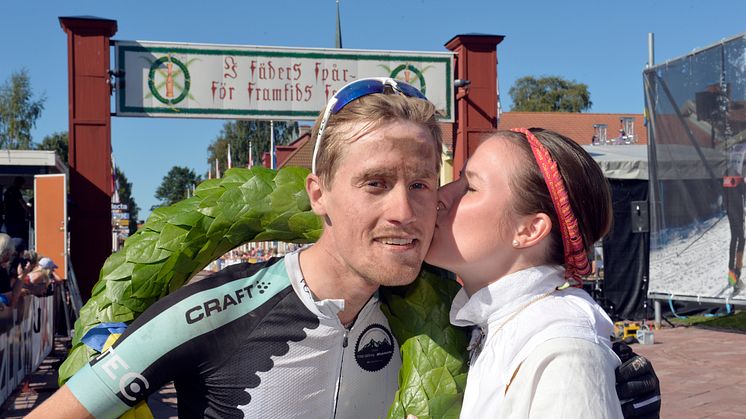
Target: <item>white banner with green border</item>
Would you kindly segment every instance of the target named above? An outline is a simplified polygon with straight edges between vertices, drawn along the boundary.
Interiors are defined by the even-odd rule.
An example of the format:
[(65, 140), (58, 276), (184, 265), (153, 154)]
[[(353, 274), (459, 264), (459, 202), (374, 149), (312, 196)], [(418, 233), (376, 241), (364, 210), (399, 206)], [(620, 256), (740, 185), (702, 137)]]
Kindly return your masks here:
[(408, 82), (422, 91), (439, 110), (443, 121), (454, 121), (453, 74), (453, 52), (410, 52), (338, 49), (307, 49), (249, 46), (214, 45), (131, 41), (114, 41), (117, 73), (119, 77), (116, 92), (116, 116), (246, 119), (288, 119), (307, 120), (315, 118), (331, 96), (346, 83), (364, 77), (390, 77)]

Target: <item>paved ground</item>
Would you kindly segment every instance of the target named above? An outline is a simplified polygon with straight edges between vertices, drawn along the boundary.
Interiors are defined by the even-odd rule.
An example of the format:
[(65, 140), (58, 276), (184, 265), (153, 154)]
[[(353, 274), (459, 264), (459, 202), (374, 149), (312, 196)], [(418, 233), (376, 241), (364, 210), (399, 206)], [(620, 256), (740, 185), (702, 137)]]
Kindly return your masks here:
[(746, 418), (746, 334), (729, 333), (692, 327), (688, 328), (678, 327), (674, 329), (667, 328), (655, 331), (655, 345), (632, 345), (635, 351), (651, 360), (661, 382), (662, 398), (661, 418)]
[[(684, 418), (746, 418), (746, 334), (731, 333), (694, 328), (679, 327), (675, 329), (662, 329), (655, 332), (655, 345), (633, 345), (633, 349), (651, 360), (661, 381), (662, 397), (662, 417), (675, 419)], [(66, 340), (57, 339), (55, 350), (44, 362), (38, 371), (31, 376), (27, 386), (18, 389), (0, 409), (0, 418), (21, 418), (48, 397), (56, 390), (56, 369), (61, 361), (59, 355), (64, 353)], [(173, 386), (167, 386), (149, 399), (149, 404), (156, 418), (176, 418), (176, 398)]]
[[(57, 380), (57, 369), (64, 359), (62, 355), (66, 354), (69, 344), (69, 339), (57, 337), (55, 341), (55, 348), (43, 362), (39, 369), (28, 377), (26, 381), (12, 394), (0, 408), (0, 418), (15, 419), (22, 418), (48, 398), (58, 389)], [(156, 419), (177, 418), (176, 405), (176, 392), (170, 383), (151, 397), (148, 403)]]

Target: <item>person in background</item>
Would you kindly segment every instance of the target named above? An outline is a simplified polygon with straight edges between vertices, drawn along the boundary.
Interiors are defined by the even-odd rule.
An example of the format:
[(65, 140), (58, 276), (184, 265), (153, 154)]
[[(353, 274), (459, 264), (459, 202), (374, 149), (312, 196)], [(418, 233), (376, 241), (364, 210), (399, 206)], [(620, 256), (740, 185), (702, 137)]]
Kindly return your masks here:
[(14, 178), (12, 185), (5, 191), (4, 196), (5, 222), (6, 231), (9, 236), (22, 239), (23, 249), (15, 249), (18, 251), (25, 250), (27, 244), (29, 233), (29, 226), (28, 221), (31, 215), (30, 209), (22, 194), (21, 190), (25, 183), (24, 177), (19, 176)]
[(35, 251), (31, 250), (26, 250), (22, 252), (21, 256), (18, 261), (16, 269), (18, 277), (21, 278), (25, 275), (33, 270), (37, 265), (39, 261), (38, 259), (38, 255)]
[(0, 293), (6, 293), (12, 290), (13, 283), (12, 282), (13, 275), (11, 275), (11, 263), (16, 253), (15, 248), (10, 236), (4, 233), (0, 233)]

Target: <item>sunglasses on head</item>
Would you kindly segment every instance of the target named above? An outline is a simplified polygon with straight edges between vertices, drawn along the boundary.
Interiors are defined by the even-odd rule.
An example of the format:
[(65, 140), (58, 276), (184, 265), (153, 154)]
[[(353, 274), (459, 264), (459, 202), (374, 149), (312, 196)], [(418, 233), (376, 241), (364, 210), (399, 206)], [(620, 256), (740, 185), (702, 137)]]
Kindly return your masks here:
[(312, 159), (312, 173), (316, 174), (316, 163), (319, 146), (325, 129), (330, 117), (340, 111), (347, 105), (355, 100), (367, 95), (381, 93), (401, 94), (408, 97), (412, 97), (427, 100), (427, 98), (416, 88), (406, 83), (390, 78), (366, 78), (351, 82), (335, 93), (326, 106), (319, 128), (314, 147)]

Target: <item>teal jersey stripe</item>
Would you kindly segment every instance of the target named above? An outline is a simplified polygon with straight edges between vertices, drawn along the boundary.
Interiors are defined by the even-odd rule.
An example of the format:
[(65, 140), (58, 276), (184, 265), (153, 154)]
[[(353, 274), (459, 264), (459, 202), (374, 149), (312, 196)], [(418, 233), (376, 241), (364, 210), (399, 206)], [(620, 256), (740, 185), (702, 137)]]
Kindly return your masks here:
[[(189, 341), (229, 323), (247, 314), (256, 309), (290, 285), (284, 259), (249, 277), (230, 281), (220, 286), (195, 293), (172, 305), (146, 322), (138, 325), (123, 341), (119, 342), (91, 363), (91, 371), (111, 392), (111, 396), (120, 396), (132, 402), (146, 392), (157, 390), (151, 389), (146, 377), (142, 376), (142, 372), (172, 350)], [(98, 382), (91, 383), (86, 379), (86, 386), (97, 386)], [(94, 415), (100, 414), (92, 411)]]
[(93, 416), (98, 418), (111, 417), (118, 417), (130, 408), (106, 387), (101, 384), (100, 380), (90, 365), (86, 364), (65, 384), (77, 399)]

